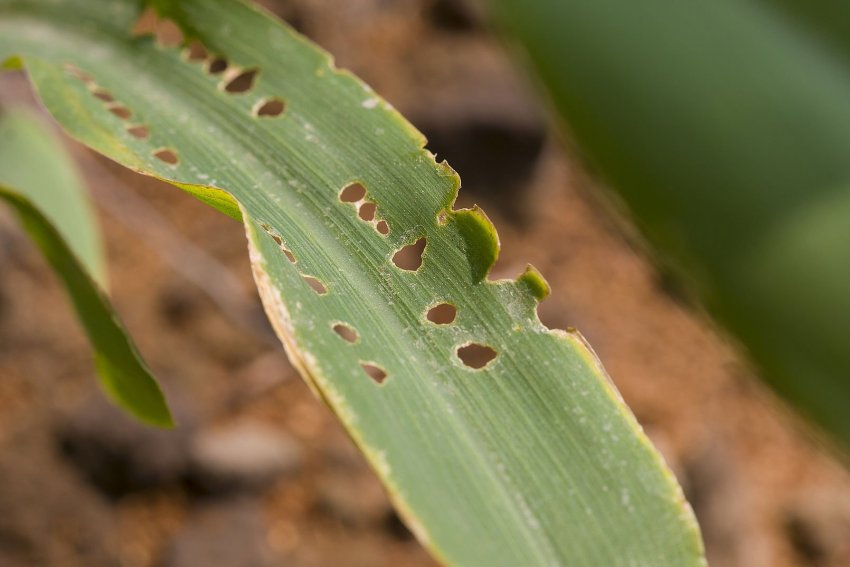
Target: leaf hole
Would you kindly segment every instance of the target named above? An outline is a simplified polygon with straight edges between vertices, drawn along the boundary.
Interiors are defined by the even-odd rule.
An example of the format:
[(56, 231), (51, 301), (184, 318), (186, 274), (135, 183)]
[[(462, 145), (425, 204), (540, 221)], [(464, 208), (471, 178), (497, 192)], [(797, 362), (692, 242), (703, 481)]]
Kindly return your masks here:
[(180, 162), (177, 154), (174, 150), (167, 148), (163, 148), (154, 151), (153, 156), (157, 158), (161, 161), (167, 164), (172, 165), (176, 165)]
[(91, 88), (95, 87), (93, 77), (86, 72), (71, 64), (67, 64), (65, 67), (66, 71), (72, 76), (76, 78), (86, 84)]
[(358, 334), (355, 329), (346, 324), (342, 323), (335, 323), (332, 328), (342, 339), (351, 344), (355, 343), (359, 338)]
[(377, 204), (370, 202), (365, 202), (359, 207), (358, 214), (361, 219), (365, 221), (370, 221), (374, 220), (377, 208)]
[[(266, 223), (261, 223), (261, 226), (265, 232), (269, 235), (283, 252), (290, 263), (295, 264), (297, 260), (293, 253), (287, 248), (281, 236), (280, 236)], [(323, 285), (321, 289), (325, 289)]]
[(449, 303), (439, 303), (428, 310), (426, 317), (428, 321), (438, 325), (447, 325), (453, 323), (457, 315), (457, 308), (453, 305)]
[(323, 295), (327, 294), (327, 288), (323, 282), (316, 278), (312, 276), (302, 274), (302, 277), (315, 292), (319, 295)]
[(143, 125), (129, 125), (126, 130), (129, 134), (138, 139), (145, 139), (149, 137), (150, 133), (149, 129)]
[(143, 11), (131, 29), (131, 36), (135, 37), (147, 35), (154, 35), (156, 32), (157, 23), (159, 19), (157, 14), (153, 7), (148, 6)]
[(93, 90), (92, 93), (94, 97), (106, 103), (110, 103), (115, 101), (114, 97), (107, 91), (103, 90)]
[(125, 120), (132, 117), (132, 111), (128, 108), (120, 104), (114, 104), (108, 107), (108, 109), (111, 113), (120, 118)]
[(195, 62), (203, 62), (209, 57), (209, 53), (203, 44), (197, 40), (192, 40), (185, 50), (185, 56), (188, 61)]
[(457, 349), (456, 354), (463, 364), (470, 368), (478, 370), (484, 368), (496, 358), (498, 354), (493, 348), (479, 343), (470, 343)]
[(220, 57), (215, 57), (208, 62), (207, 67), (207, 72), (214, 75), (221, 74), (228, 68), (229, 64), (226, 58)]
[(175, 47), (181, 45), (184, 41), (184, 36), (181, 29), (174, 21), (167, 19), (161, 19), (153, 7), (148, 6), (141, 14), (132, 27), (130, 33), (132, 37), (147, 36), (153, 36), (157, 44), (163, 47)]
[(282, 99), (274, 97), (263, 99), (255, 106), (254, 115), (258, 117), (271, 118), (280, 116), (285, 111), (285, 103)]
[(392, 262), (399, 268), (408, 271), (416, 271), (421, 267), (423, 259), (423, 255), (426, 245), (426, 240), (424, 237), (419, 239), (415, 242), (402, 248), (393, 255)]
[(227, 82), (224, 88), (225, 91), (231, 94), (242, 94), (248, 92), (253, 86), (259, 71), (258, 69), (250, 69), (241, 72)]
[(360, 183), (352, 183), (341, 190), (339, 198), (342, 202), (351, 203), (356, 203), (363, 199), (366, 195), (367, 191)]
[(169, 48), (181, 46), (184, 42), (184, 36), (180, 28), (174, 21), (167, 19), (161, 19), (156, 23), (154, 32), (157, 42), (160, 46)]
[(376, 365), (372, 363), (361, 363), (361, 366), (366, 374), (373, 380), (378, 384), (382, 384), (387, 378), (387, 374), (385, 370)]
[(380, 220), (376, 225), (376, 229), (381, 235), (385, 235), (389, 234), (390, 230), (390, 228), (388, 224), (385, 220)]

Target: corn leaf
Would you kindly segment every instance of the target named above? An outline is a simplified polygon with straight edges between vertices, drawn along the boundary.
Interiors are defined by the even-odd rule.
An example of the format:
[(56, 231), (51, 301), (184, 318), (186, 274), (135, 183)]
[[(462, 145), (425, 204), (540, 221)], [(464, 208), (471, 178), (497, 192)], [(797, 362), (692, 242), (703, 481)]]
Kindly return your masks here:
[(267, 312), (293, 362), (309, 385), (336, 413), (385, 484), (402, 517), (424, 545), (448, 565), (688, 566), (704, 564), (698, 530), (680, 489), (579, 334), (542, 327), (534, 309), (549, 287), (531, 266), (515, 280), (489, 281), (486, 276), (499, 251), (496, 231), (480, 209), (452, 210), (460, 182), (455, 172), (424, 149), (425, 139), (384, 101), (307, 40), (260, 11), (232, 0), (157, 2), (160, 13), (181, 26), (187, 48), (160, 46), (150, 37), (129, 34), (140, 13), (136, 1), (0, 0), (0, 58), (20, 58), (44, 104), (70, 135), (128, 167), (169, 181), (245, 223), (255, 278)]
[(94, 349), (96, 367), (103, 388), (116, 403), (147, 423), (164, 427), (172, 424), (170, 414), (158, 386), (121, 325), (101, 288), (106, 280), (101, 244), (89, 202), (78, 175), (60, 143), (40, 120), (24, 111), (0, 109), (0, 199), (10, 206), (63, 283)]
[(850, 450), (850, 345), (847, 325), (850, 318), (850, 99), (849, 34), (850, 3), (821, 0), (765, 0), (760, 2), (652, 0), (641, 2), (610, 0), (580, 2), (499, 0), (504, 23), (522, 39), (564, 118), (584, 150), (625, 201), (663, 260), (717, 319), (737, 336), (771, 385)]

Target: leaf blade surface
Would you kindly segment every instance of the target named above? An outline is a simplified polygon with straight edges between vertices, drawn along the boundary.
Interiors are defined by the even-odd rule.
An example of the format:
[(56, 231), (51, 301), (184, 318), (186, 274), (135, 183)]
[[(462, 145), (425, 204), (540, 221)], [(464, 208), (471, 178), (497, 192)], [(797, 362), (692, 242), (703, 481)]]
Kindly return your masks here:
[[(111, 2), (109, 12), (69, 0), (62, 11), (47, 3), (4, 2), (0, 2), (0, 18), (17, 19), (0, 37), (14, 37), (16, 29), (54, 28), (59, 13), (74, 13), (91, 24), (79, 29), (65, 18), (55, 46), (32, 40), (40, 34), (20, 32), (4, 48), (21, 56), (45, 105), (73, 136), (127, 166), (185, 186), (220, 188), (239, 204), (246, 227), (255, 277), (268, 314), (296, 368), (336, 413), (383, 480), (407, 524), (436, 555), (451, 565), (702, 565), (699, 531), (677, 485), (606, 377), (597, 360), (577, 334), (549, 331), (538, 322), (534, 308), (545, 287), (533, 271), (516, 281), (489, 282), (485, 276), (497, 253), (496, 232), (480, 211), (452, 211), (459, 184), (456, 174), (425, 151), (422, 135), (360, 81), (333, 66), (329, 56), (286, 27), (241, 3), (185, 1), (164, 8), (213, 55), (226, 59), (231, 70), (217, 76), (175, 51), (126, 34), (137, 16), (133, 3)], [(493, 348), (498, 356), (480, 371), (467, 368), (455, 352), (472, 341)], [(364, 221), (355, 205), (340, 200), (340, 192), (357, 182), (377, 208), (374, 220)], [(424, 238), (426, 243), (418, 271), (401, 270), (392, 262), (397, 251)], [(451, 325), (435, 326), (424, 315), (437, 300), (454, 303), (458, 315)], [(133, 113), (129, 121), (111, 115), (89, 91), (103, 88)], [(238, 95), (227, 93), (227, 79), (247, 69), (259, 69), (252, 90)], [(258, 104), (274, 96), (286, 101), (282, 116), (267, 119), (253, 114)], [(357, 341), (348, 344), (332, 328), (340, 322), (357, 331)], [(126, 133), (129, 122), (148, 126), (151, 135), (142, 141)], [(179, 160), (173, 166), (155, 158), (155, 150), (172, 148)], [(379, 385), (363, 370), (363, 363), (381, 368), (387, 375)], [(320, 280), (324, 293), (317, 293), (304, 276)], [(379, 221), (387, 222), (388, 235), (378, 230)]]

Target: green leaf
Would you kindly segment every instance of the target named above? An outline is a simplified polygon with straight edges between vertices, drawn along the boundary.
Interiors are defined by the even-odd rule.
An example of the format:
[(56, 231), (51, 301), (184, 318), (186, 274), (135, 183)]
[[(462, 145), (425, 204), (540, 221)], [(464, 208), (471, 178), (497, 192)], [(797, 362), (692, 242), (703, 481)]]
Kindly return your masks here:
[(8, 187), (17, 188), (49, 221), (82, 265), (101, 287), (107, 287), (107, 274), (102, 246), (94, 213), (81, 180), (70, 157), (46, 125), (24, 108), (0, 108), (0, 183)]
[(504, 23), (521, 38), (560, 111), (585, 152), (616, 188), (651, 242), (711, 313), (740, 339), (762, 371), (763, 378), (850, 449), (850, 354), (847, 325), (850, 313), (850, 79), (847, 2), (782, 0), (756, 2), (655, 0), (535, 1), (499, 0)]
[(86, 194), (72, 163), (59, 142), (41, 121), (21, 110), (11, 111), (0, 109), (0, 200), (5, 201), (17, 215), (26, 231), (42, 252), (66, 288), (94, 350), (95, 361), (102, 387), (116, 403), (143, 421), (157, 426), (172, 426), (171, 417), (159, 388), (117, 318), (107, 299), (98, 286), (106, 280), (99, 236)]
[[(20, 55), (45, 106), (73, 137), (128, 167), (179, 184), (191, 192), (210, 191), (224, 203), (238, 203), (247, 233), (255, 278), (269, 316), (296, 368), (335, 412), (382, 479), (407, 525), (438, 558), (451, 565), (703, 566), (699, 531), (677, 484), (604, 373), (598, 361), (576, 332), (548, 331), (536, 318), (536, 302), (549, 291), (542, 277), (531, 268), (515, 281), (485, 279), (499, 249), (495, 230), (480, 210), (452, 211), (460, 181), (449, 165), (435, 163), (420, 133), (355, 77), (334, 67), (328, 55), (284, 25), (243, 4), (226, 0), (189, 0), (157, 3), (213, 56), (204, 64), (189, 57), (192, 51), (157, 46), (151, 38), (128, 35), (138, 15), (135, 1), (0, 1), (0, 57)], [(428, 320), (429, 309), (445, 302), (457, 309), (452, 323), (439, 324)], [(233, 93), (231, 81), (247, 70), (259, 70), (247, 92)], [(467, 366), (457, 353), (477, 355), (476, 365), (495, 352), (496, 357), (480, 370)], [(106, 105), (91, 93), (107, 92), (114, 101)], [(130, 129), (143, 124), (147, 135), (138, 138)]]

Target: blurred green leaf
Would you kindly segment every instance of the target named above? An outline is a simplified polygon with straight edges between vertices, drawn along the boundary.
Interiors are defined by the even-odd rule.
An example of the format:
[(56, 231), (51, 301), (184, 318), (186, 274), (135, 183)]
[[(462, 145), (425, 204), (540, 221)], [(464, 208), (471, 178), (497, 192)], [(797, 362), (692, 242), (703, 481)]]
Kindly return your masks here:
[(103, 288), (107, 288), (107, 273), (104, 256), (96, 219), (82, 182), (71, 159), (60, 142), (40, 119), (24, 108), (0, 108), (0, 183), (8, 187), (16, 188), (53, 226), (87, 271)]
[(0, 109), (0, 199), (10, 206), (63, 283), (93, 347), (96, 365), (102, 386), (115, 402), (143, 421), (158, 426), (172, 426), (171, 417), (159, 388), (117, 318), (107, 299), (98, 286), (106, 280), (100, 239), (88, 199), (77, 173), (61, 145), (44, 123), (26, 111)]
[(773, 387), (850, 449), (850, 174), (850, 43), (847, 2), (829, 1), (643, 0), (531, 1), (497, 0), (502, 22), (521, 39), (565, 121), (587, 155), (616, 189), (663, 260), (671, 265), (716, 318), (738, 337)]

